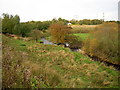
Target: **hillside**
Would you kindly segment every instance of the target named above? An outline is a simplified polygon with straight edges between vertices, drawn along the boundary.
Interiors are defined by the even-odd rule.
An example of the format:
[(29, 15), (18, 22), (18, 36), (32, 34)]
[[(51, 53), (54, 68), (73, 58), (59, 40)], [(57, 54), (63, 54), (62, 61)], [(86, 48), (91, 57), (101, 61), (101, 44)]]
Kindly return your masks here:
[(72, 52), (67, 48), (65, 48), (61, 46), (49, 45), (45, 45), (31, 41), (25, 41), (8, 37), (4, 35), (3, 36), (3, 87), (11, 87), (16, 88), (14, 87), (21, 88), (27, 87), (38, 88), (106, 88), (117, 88), (119, 87), (118, 82), (118, 78), (120, 73), (117, 71), (112, 67), (105, 66), (103, 63), (93, 61), (88, 57), (84, 55), (83, 55), (79, 52)]

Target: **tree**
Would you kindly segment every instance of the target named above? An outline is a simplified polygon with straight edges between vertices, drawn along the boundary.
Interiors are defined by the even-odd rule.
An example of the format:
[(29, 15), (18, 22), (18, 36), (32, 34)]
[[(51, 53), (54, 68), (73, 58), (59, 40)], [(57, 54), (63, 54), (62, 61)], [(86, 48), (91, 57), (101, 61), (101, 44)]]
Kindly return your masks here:
[(102, 20), (94, 19), (93, 20), (87, 19), (82, 19), (84, 20), (80, 20), (79, 23), (81, 25), (85, 24), (86, 25), (93, 25), (102, 24), (104, 22)]
[(32, 29), (31, 28), (30, 24), (21, 24), (20, 27), (20, 35), (22, 35), (22, 37), (28, 36)]
[(15, 15), (13, 19), (14, 20), (14, 24), (20, 24), (20, 17), (17, 15)]
[(3, 13), (2, 26), (2, 32), (5, 33), (9, 33), (14, 34), (14, 27), (18, 25), (19, 23), (20, 25), (20, 19), (18, 15), (16, 15), (14, 16)]
[(15, 35), (21, 35), (21, 29), (22, 31), (21, 26), (21, 24), (17, 24), (19, 25), (15, 25), (13, 29)]
[(49, 29), (50, 33), (52, 37), (52, 41), (56, 43), (64, 43), (67, 41), (65, 40), (66, 36), (70, 33), (70, 28), (66, 25), (61, 24), (59, 23), (55, 23), (57, 24), (52, 24)]
[(2, 25), (2, 31), (3, 33), (7, 33), (8, 32), (9, 34), (10, 30), (10, 24), (9, 26), (10, 22), (10, 16), (7, 14), (3, 14)]
[(43, 36), (40, 30), (32, 30), (30, 34), (29, 35), (33, 38), (31, 39), (36, 40), (36, 42)]
[(74, 25), (77, 24), (78, 21), (74, 19), (73, 18), (70, 22)]
[(68, 25), (66, 24), (70, 21), (60, 18), (58, 18), (58, 22), (61, 22), (65, 24), (63, 25)]

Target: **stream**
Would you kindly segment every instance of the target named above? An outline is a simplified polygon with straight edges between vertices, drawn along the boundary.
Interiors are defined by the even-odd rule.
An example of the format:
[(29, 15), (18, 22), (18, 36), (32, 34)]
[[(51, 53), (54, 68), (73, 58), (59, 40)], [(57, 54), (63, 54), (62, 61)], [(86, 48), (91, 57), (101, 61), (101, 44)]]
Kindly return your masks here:
[[(109, 66), (113, 66), (116, 70), (120, 71), (120, 65), (111, 63), (109, 62), (104, 61), (98, 57), (94, 56), (89, 56), (91, 55), (85, 54), (92, 59), (92, 60), (101, 62), (105, 63), (105, 65)], [(53, 44), (55, 43), (49, 41), (44, 38), (41, 38), (41, 39), (43, 42), (43, 44), (53, 45), (57, 45), (58, 44)], [(78, 52), (79, 50), (83, 51), (80, 49), (74, 49), (68, 48), (72, 51)], [(66, 43), (64, 46), (66, 47)], [(69, 45), (68, 43), (67, 45)]]
[(54, 44), (54, 43), (49, 41), (44, 38), (41, 38), (41, 39), (43, 42), (43, 44), (53, 45), (57, 45), (58, 44)]
[[(44, 45), (45, 44), (52, 45), (56, 45), (58, 44), (54, 44), (54, 43), (49, 41), (44, 38), (41, 38), (41, 39)], [(72, 51), (79, 51), (79, 49), (74, 49), (68, 48)], [(63, 45), (66, 47), (70, 45), (67, 43)], [(59, 45), (60, 45), (60, 44), (59, 43)]]

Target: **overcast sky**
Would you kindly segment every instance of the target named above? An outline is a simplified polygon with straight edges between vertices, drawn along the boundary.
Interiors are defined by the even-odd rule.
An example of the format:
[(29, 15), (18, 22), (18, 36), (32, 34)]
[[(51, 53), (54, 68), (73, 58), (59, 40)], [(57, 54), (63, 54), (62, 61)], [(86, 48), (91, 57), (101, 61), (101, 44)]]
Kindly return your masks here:
[(56, 18), (60, 17), (68, 20), (75, 19), (81, 20), (82, 19), (103, 19), (103, 13), (104, 11), (105, 20), (118, 20), (118, 1), (120, 1), (120, 0), (0, 0), (0, 15), (1, 17), (2, 13), (6, 13), (14, 15), (18, 14), (20, 16), (21, 22), (31, 21), (32, 20), (36, 21), (53, 20), (51, 19)]

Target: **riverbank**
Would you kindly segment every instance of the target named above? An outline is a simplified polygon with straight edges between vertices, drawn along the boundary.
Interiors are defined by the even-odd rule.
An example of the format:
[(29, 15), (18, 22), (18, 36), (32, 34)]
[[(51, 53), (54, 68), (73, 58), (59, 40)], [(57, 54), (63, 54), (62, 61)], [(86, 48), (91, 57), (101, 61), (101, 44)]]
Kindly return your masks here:
[[(86, 53), (84, 53), (86, 52), (80, 49), (78, 49), (72, 48), (74, 49), (67, 47), (68, 48), (71, 50), (69, 51), (78, 52), (82, 54), (86, 55), (92, 59), (93, 60), (98, 62), (102, 62), (106, 65), (109, 66), (113, 66), (116, 70), (120, 71), (120, 65), (115, 64), (105, 61), (100, 58), (95, 56), (91, 56)], [(47, 45), (45, 44), (50, 45), (58, 45), (51, 42), (44, 38), (41, 38), (41, 39), (43, 43), (43, 44)], [(86, 37), (88, 36), (84, 36), (84, 40)], [(66, 47), (66, 43), (65, 46), (63, 47)], [(69, 44), (68, 45), (69, 47)]]
[[(42, 44), (29, 41), (26, 41), (10, 38), (3, 35), (3, 60), (5, 61), (9, 60), (12, 64), (6, 63), (8, 62), (3, 62), (3, 65), (7, 67), (3, 67), (3, 76), (4, 85), (8, 83), (4, 81), (10, 80), (12, 84), (11, 87), (22, 87), (20, 88), (27, 87), (31, 87), (36, 88), (34, 87), (41, 88), (117, 88), (119, 87), (118, 82), (119, 72), (114, 69), (113, 67), (109, 66), (107, 66), (103, 63), (93, 61), (88, 57), (78, 52), (72, 52), (67, 48), (61, 47), (63, 46), (49, 45), (44, 45)], [(23, 81), (24, 76), (23, 73), (25, 73), (25, 70), (29, 71), (28, 80), (30, 81), (25, 83), (28, 84), (25, 86), (22, 84), (24, 80)], [(15, 73), (11, 73), (9, 72), (7, 73), (9, 74), (4, 76), (6, 70), (6, 73), (8, 69), (4, 69), (8, 67), (11, 67), (10, 71)], [(17, 63), (17, 59), (18, 61), (20, 63)], [(18, 76), (19, 77), (14, 77), (14, 76)], [(14, 80), (11, 79), (14, 78)]]

